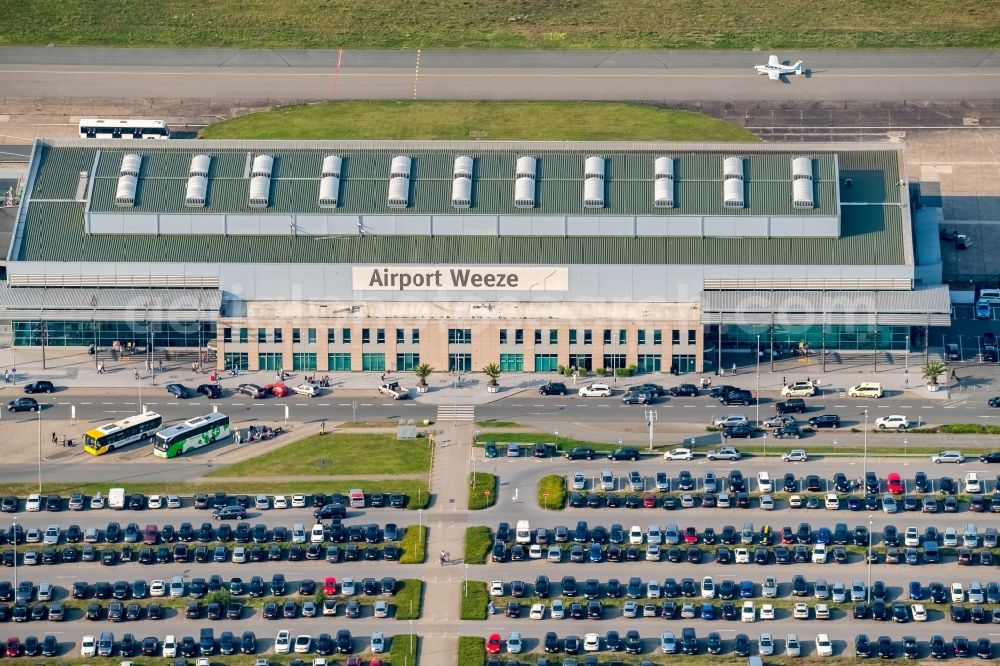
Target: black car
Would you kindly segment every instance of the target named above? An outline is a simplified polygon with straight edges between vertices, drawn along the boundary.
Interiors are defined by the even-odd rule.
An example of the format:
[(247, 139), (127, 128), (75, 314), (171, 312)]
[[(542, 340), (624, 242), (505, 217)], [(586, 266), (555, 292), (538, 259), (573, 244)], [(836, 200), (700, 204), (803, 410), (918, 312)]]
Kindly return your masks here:
[(723, 432), (723, 436), (725, 439), (734, 438), (753, 438), (755, 433), (754, 429), (749, 426), (735, 426), (733, 427), (727, 427)]
[(965, 636), (955, 636), (953, 639), (953, 648), (956, 658), (965, 658), (970, 656), (971, 651), (969, 641)]
[(607, 459), (613, 461), (637, 461), (640, 457), (640, 453), (637, 448), (625, 447), (621, 447), (611, 452), (607, 455)]
[[(930, 483), (926, 473), (921, 471), (916, 473), (914, 477), (914, 488), (917, 493), (928, 493), (931, 489)], [(1000, 462), (1000, 457), (998, 457), (998, 462)]]
[(840, 427), (840, 417), (835, 414), (823, 414), (809, 419), (808, 424), (814, 428), (829, 428), (836, 429)]
[(869, 639), (866, 634), (858, 634), (855, 639), (855, 656), (861, 658), (866, 658), (871, 656), (871, 645)]
[[(1000, 451), (995, 451), (990, 453), (983, 455), (979, 457), (979, 461), (983, 463), (1000, 463)], [(1000, 398), (995, 398), (991, 400), (996, 400), (1000, 399)]]
[(34, 412), (40, 409), (39, 403), (33, 398), (17, 398), (8, 402), (7, 409), (10, 412), (16, 412), (27, 411)]
[(744, 657), (748, 656), (751, 651), (751, 644), (749, 638), (746, 634), (740, 633), (735, 636), (734, 643), (734, 652), (737, 656)]
[(266, 394), (263, 388), (258, 385), (250, 383), (239, 384), (237, 389), (237, 393), (247, 395), (253, 399), (257, 399), (264, 398)]
[(709, 390), (709, 396), (712, 398), (720, 398), (729, 393), (735, 390), (738, 390), (738, 388), (730, 385), (719, 385), (721, 386), (714, 387)]
[(201, 384), (196, 389), (197, 393), (213, 399), (222, 397), (222, 392), (221, 387), (217, 384)]
[(668, 392), (670, 396), (675, 397), (683, 396), (686, 397), (696, 397), (700, 394), (698, 388), (693, 384), (686, 383), (670, 388)]
[(564, 383), (556, 382), (550, 382), (540, 386), (538, 390), (540, 395), (559, 395), (563, 396), (567, 395), (568, 390)]
[(649, 394), (654, 398), (664, 397), (664, 396), (668, 395), (668, 390), (661, 385), (650, 383), (646, 383), (639, 385), (630, 387), (629, 386), (625, 393), (634, 392), (641, 392)]
[(570, 460), (593, 460), (596, 455), (594, 449), (587, 447), (575, 447), (566, 453), (566, 458)]
[(778, 414), (799, 413), (805, 413), (806, 409), (806, 405), (803, 399), (799, 398), (790, 398), (784, 401), (778, 402), (775, 407)]
[(630, 630), (625, 633), (624, 645), (626, 653), (631, 654), (640, 654), (642, 650), (642, 644), (639, 632), (635, 630)]
[(954, 495), (957, 490), (956, 482), (951, 477), (941, 477), (938, 482), (938, 489), (941, 494), (946, 495)]
[(23, 392), (27, 394), (42, 393), (53, 393), (55, 389), (53, 383), (47, 380), (39, 380), (39, 381), (28, 383), (23, 388)]
[(777, 439), (783, 439), (787, 438), (796, 439), (800, 439), (802, 434), (798, 424), (793, 422), (784, 425), (774, 430), (772, 435)]
[(880, 659), (893, 659), (895, 655), (895, 647), (890, 637), (886, 636), (879, 636), (877, 643), (877, 653)]
[(180, 399), (187, 399), (190, 395), (190, 390), (182, 384), (176, 383), (170, 383), (165, 386), (166, 391), (170, 394)]
[(727, 406), (734, 404), (750, 405), (757, 404), (757, 399), (752, 392), (738, 389), (730, 392), (720, 397), (719, 399), (721, 403)]
[(550, 631), (545, 634), (543, 641), (543, 645), (545, 653), (556, 653), (560, 651), (561, 647), (560, 642), (556, 633)]
[(651, 403), (654, 399), (653, 394), (643, 391), (629, 391), (623, 396), (622, 401), (623, 404), (634, 404), (645, 405)]

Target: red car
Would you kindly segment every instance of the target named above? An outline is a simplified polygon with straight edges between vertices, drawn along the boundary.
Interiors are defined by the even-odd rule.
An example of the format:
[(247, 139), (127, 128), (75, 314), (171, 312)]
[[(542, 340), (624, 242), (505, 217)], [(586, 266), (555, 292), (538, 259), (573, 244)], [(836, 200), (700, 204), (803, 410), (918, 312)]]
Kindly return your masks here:
[(324, 585), (323, 589), (325, 595), (336, 595), (336, 586), (337, 586), (335, 577), (326, 577), (324, 581)]
[(642, 504), (643, 508), (656, 508), (656, 498), (655, 494), (651, 493), (645, 493), (642, 497)]
[(499, 654), (501, 649), (501, 639), (499, 634), (493, 633), (488, 638), (485, 645), (485, 650), (487, 654)]
[(290, 394), (290, 390), (283, 382), (278, 382), (266, 385), (263, 388), (266, 394), (270, 394), (276, 397), (285, 397)]
[(684, 534), (684, 542), (688, 544), (696, 544), (698, 541), (698, 533), (695, 527), (686, 527)]
[(783, 526), (781, 534), (781, 543), (784, 545), (791, 545), (796, 543), (796, 539), (791, 527), (787, 526)]
[(16, 657), (20, 656), (21, 648), (20, 642), (18, 637), (9, 637), (6, 642), (6, 657)]
[(904, 489), (900, 474), (896, 473), (889, 473), (887, 477), (887, 488), (889, 492), (894, 495), (903, 494)]

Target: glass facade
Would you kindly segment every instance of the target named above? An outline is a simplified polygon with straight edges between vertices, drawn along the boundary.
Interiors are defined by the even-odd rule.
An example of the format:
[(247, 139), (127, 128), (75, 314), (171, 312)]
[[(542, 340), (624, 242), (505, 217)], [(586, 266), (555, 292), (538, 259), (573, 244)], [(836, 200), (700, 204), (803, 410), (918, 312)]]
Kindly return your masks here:
[(592, 355), (588, 353), (589, 354), (569, 354), (569, 365), (578, 369), (592, 370)]
[(637, 368), (639, 372), (661, 372), (661, 355), (657, 354), (639, 354), (638, 359)]
[(672, 363), (671, 371), (677, 374), (683, 374), (695, 372), (696, 368), (696, 361), (694, 355), (673, 355), (671, 363)]
[(283, 354), (279, 352), (274, 353), (259, 353), (259, 370), (271, 370), (276, 371), (284, 368), (283, 361)]
[(523, 371), (523, 354), (500, 354), (500, 367), (503, 372), (519, 372)]
[(293, 370), (300, 371), (313, 371), (317, 369), (317, 353), (297, 352), (293, 354)]
[(214, 322), (77, 321), (64, 320), (42, 321), (17, 321), (11, 322), (14, 346), (41, 346), (43, 322), (47, 346), (77, 346), (86, 347), (96, 343), (100, 347), (109, 347), (116, 341), (122, 344), (133, 342), (138, 346), (146, 346), (151, 340), (153, 347), (188, 347), (197, 349), (216, 337), (217, 329)]
[(603, 357), (603, 363), (605, 368), (622, 368), (627, 367), (627, 359), (626, 354), (622, 353), (623, 354), (605, 354)]
[(385, 361), (385, 353), (362, 353), (362, 370), (367, 371), (377, 371), (382, 372), (386, 370)]
[(418, 353), (396, 353), (396, 366), (395, 368), (397, 372), (406, 371), (412, 371), (416, 366), (420, 364), (420, 358)]
[(468, 353), (449, 353), (448, 357), (449, 371), (462, 372), (472, 372), (472, 355)]
[(224, 354), (225, 369), (231, 369), (235, 368), (244, 371), (249, 370), (249, 355), (245, 352), (228, 352)]
[(328, 353), (328, 367), (330, 371), (351, 371), (351, 357), (350, 353)]
[(559, 364), (558, 361), (558, 356), (555, 354), (535, 354), (535, 372), (551, 372), (556, 370)]
[[(790, 351), (804, 346), (816, 350), (829, 349), (846, 350), (905, 350), (906, 338), (910, 331), (908, 326), (838, 325), (773, 326), (774, 349)], [(756, 349), (758, 334), (762, 351), (766, 351), (771, 345), (769, 326), (748, 326), (726, 325), (722, 333), (722, 349)], [(706, 333), (706, 345), (713, 345), (718, 343), (718, 328)]]

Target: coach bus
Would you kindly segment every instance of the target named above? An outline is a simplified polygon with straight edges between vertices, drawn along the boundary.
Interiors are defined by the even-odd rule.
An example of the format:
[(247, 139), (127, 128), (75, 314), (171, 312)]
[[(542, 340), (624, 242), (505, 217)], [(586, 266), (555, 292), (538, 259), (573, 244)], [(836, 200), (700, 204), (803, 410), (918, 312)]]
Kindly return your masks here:
[(84, 450), (93, 455), (101, 455), (115, 449), (153, 437), (155, 433), (162, 425), (164, 419), (157, 413), (149, 411), (116, 422), (107, 424), (91, 430), (84, 434)]
[(230, 420), (228, 416), (220, 412), (213, 412), (208, 415), (194, 418), (177, 425), (162, 430), (156, 434), (154, 445), (154, 454), (159, 457), (166, 458), (172, 458), (213, 443), (230, 436)]
[(170, 130), (164, 121), (151, 119), (81, 119), (79, 125), (79, 138), (126, 139), (170, 139)]

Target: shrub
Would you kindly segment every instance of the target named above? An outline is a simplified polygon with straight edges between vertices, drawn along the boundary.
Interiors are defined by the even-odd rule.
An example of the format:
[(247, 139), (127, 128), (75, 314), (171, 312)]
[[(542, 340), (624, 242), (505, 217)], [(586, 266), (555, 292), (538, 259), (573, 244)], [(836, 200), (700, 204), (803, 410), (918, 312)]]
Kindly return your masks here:
[(596, 369), (595, 373), (600, 377), (604, 377), (605, 375), (605, 368), (601, 367), (600, 367)]
[(426, 548), (427, 526), (421, 525), (415, 526), (411, 525), (406, 528), (401, 544), (400, 564), (418, 564), (426, 561)]
[[(488, 508), (494, 505), (496, 501), (497, 477), (493, 474), (482, 472), (477, 472), (469, 475), (468, 488), (468, 506), (469, 510), (480, 510)], [(488, 496), (485, 491), (489, 491)]]
[(540, 507), (553, 510), (561, 510), (565, 505), (567, 493), (565, 477), (559, 475), (548, 475), (540, 479), (538, 486), (538, 503)]
[(939, 432), (950, 434), (1000, 434), (1000, 426), (969, 423), (963, 423), (959, 424), (948, 424), (940, 426)]
[(560, 375), (564, 374), (565, 370), (565, 366), (561, 365), (558, 365), (556, 370), (557, 374), (561, 374)]
[(485, 526), (474, 526), (466, 528), (464, 553), (464, 560), (466, 564), (485, 564), (486, 559), (489, 554), (493, 539), (491, 529)]

